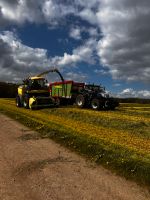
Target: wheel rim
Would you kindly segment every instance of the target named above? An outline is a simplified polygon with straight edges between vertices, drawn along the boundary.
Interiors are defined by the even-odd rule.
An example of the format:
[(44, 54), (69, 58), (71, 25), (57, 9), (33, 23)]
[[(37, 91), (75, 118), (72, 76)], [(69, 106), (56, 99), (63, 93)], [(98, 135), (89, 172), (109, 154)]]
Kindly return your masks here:
[(57, 106), (61, 105), (60, 104), (60, 99), (56, 99), (56, 101), (55, 101)]
[(99, 106), (95, 103), (93, 103), (92, 106), (93, 109), (97, 109), (98, 107)]
[(82, 106), (83, 104), (82, 100), (79, 100), (78, 103), (79, 106)]
[(27, 104), (25, 100), (23, 104), (25, 108), (26, 106), (27, 108)]
[(108, 102), (107, 100), (105, 103), (105, 108), (108, 108), (109, 107)]

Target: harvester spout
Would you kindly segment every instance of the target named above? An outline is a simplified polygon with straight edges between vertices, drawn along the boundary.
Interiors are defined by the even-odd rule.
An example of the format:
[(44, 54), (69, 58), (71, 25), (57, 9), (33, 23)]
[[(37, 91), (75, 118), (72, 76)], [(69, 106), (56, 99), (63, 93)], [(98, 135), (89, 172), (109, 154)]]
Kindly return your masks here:
[(39, 77), (40, 77), (47, 74), (53, 72), (51, 73), (55, 72), (59, 75), (63, 83), (64, 81), (64, 79), (62, 75), (57, 68), (55, 68), (50, 70), (49, 70), (41, 73), (36, 76)]

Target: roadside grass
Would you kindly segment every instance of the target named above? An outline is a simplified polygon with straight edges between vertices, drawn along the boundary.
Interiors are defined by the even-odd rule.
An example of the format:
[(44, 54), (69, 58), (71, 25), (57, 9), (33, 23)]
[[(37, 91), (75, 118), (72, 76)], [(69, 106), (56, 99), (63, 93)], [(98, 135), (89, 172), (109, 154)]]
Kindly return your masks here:
[[(34, 130), (38, 131), (40, 138), (51, 138), (60, 143), (86, 156), (97, 163), (101, 163), (106, 167), (128, 178), (133, 179), (143, 184), (150, 185), (150, 140), (148, 132), (150, 124), (148, 119), (141, 115), (141, 117), (129, 116), (127, 114), (123, 114), (120, 107), (117, 111), (102, 111), (96, 112), (89, 110), (83, 110), (75, 108), (53, 108), (34, 111), (16, 108), (15, 103), (11, 100), (0, 99), (0, 111), (4, 112), (7, 115), (17, 120)], [(123, 119), (120, 117), (122, 113)], [(141, 132), (139, 135), (139, 129)], [(125, 109), (124, 105), (123, 109)]]

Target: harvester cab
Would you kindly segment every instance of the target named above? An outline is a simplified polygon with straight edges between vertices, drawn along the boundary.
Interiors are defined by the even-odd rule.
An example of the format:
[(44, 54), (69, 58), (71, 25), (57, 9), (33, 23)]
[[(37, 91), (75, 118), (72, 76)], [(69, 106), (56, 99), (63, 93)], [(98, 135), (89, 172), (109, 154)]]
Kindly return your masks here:
[[(23, 107), (32, 109), (40, 107), (56, 106), (55, 100), (51, 97), (50, 96), (49, 89), (49, 85), (47, 81), (43, 76), (51, 72), (55, 72), (59, 74), (60, 72), (56, 69), (52, 69), (50, 70), (49, 70), (37, 75), (38, 76), (30, 77), (28, 78), (23, 81), (23, 84), (18, 87), (18, 93), (16, 99), (16, 103), (17, 107)], [(62, 76), (61, 78), (63, 78)]]

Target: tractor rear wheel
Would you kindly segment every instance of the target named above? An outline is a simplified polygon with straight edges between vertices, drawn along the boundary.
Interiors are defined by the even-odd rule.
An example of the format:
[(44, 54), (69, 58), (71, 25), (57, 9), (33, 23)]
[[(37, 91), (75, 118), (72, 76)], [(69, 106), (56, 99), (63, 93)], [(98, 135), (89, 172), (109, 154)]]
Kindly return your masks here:
[(91, 106), (93, 110), (99, 110), (100, 108), (100, 101), (97, 99), (93, 99), (91, 102)]
[(85, 101), (85, 97), (82, 95), (78, 95), (76, 98), (76, 105), (81, 108), (85, 107), (86, 102)]
[(21, 101), (19, 96), (17, 96), (16, 99), (16, 105), (17, 107), (21, 107)]

